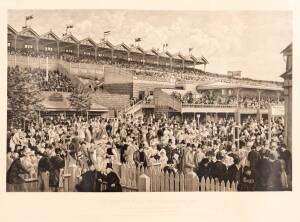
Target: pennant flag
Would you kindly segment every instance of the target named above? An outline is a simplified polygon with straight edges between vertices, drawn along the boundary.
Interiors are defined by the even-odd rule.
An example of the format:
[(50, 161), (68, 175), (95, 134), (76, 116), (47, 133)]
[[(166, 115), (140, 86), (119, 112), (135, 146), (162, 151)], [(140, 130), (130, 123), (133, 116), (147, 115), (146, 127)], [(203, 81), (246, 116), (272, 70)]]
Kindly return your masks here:
[(143, 40), (139, 37), (140, 38), (135, 38), (135, 42), (139, 42)]
[(191, 52), (193, 49), (194, 48), (189, 48), (189, 52)]
[(73, 28), (75, 26), (71, 25), (69, 25), (68, 24), (67, 29)]
[(110, 31), (106, 31), (105, 30), (104, 35), (108, 35), (112, 32)]
[(26, 16), (26, 21), (29, 20), (33, 19), (33, 16), (31, 14), (30, 16)]

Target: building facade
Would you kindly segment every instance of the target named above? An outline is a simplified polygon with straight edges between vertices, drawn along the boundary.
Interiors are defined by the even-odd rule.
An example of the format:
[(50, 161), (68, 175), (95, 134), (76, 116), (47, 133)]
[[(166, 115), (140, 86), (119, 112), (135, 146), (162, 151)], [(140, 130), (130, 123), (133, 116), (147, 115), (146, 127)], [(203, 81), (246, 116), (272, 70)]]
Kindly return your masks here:
[(286, 64), (286, 71), (281, 76), (284, 80), (284, 88), (285, 108), (285, 141), (287, 145), (287, 146), (291, 151), (292, 147), (292, 43), (286, 47), (281, 53), (283, 54)]

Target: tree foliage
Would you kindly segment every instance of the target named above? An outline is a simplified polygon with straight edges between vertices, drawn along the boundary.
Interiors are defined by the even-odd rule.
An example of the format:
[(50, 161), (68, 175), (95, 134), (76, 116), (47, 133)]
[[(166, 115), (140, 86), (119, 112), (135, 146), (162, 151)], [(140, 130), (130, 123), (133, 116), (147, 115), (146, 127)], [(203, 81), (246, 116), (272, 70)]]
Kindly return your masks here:
[(23, 119), (32, 121), (37, 119), (39, 110), (43, 110), (44, 107), (40, 103), (42, 100), (41, 91), (38, 84), (34, 80), (29, 72), (20, 71), (18, 67), (13, 69), (8, 70), (8, 83), (7, 87), (8, 99), (8, 108), (10, 109), (13, 116), (18, 122)]

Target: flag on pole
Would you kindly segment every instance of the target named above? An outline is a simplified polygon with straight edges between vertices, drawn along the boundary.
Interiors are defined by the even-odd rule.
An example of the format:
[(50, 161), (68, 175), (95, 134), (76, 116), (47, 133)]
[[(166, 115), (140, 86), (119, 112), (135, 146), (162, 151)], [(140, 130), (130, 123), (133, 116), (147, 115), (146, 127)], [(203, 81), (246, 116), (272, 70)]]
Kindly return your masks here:
[(193, 49), (194, 48), (189, 48), (189, 52), (191, 52)]
[(26, 16), (26, 21), (33, 19), (33, 16), (31, 14), (30, 16)]
[(135, 42), (139, 42), (143, 40), (139, 37), (137, 38), (135, 38)]
[(110, 31), (105, 31), (104, 34), (104, 36), (108, 35), (112, 32)]
[(75, 27), (72, 25), (67, 25), (67, 27), (65, 28), (69, 29)]

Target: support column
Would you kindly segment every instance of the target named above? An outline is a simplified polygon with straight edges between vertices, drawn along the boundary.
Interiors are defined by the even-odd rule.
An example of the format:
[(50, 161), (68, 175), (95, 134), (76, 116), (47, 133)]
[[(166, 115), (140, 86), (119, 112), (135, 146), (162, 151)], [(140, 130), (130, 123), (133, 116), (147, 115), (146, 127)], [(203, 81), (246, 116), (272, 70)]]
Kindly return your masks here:
[(39, 39), (36, 39), (36, 51), (38, 54), (39, 50)]
[(59, 60), (60, 54), (59, 41), (57, 41), (57, 54)]
[(261, 101), (261, 96), (262, 90), (258, 89), (257, 91), (258, 95), (258, 99), (259, 107), (260, 109)]
[(111, 61), (113, 64), (114, 51), (112, 48), (111, 53)]
[(145, 54), (143, 52), (143, 58), (142, 56), (143, 62), (142, 62), (144, 66), (145, 62)]
[[(14, 38), (14, 50), (15, 50), (15, 52), (16, 52), (17, 49), (17, 35), (15, 36), (15, 38)], [(16, 54), (16, 53), (15, 53)]]
[(277, 98), (277, 103), (279, 103), (280, 99), (280, 91), (278, 91), (276, 92)]
[(239, 98), (240, 88), (237, 88), (236, 91), (237, 104), (237, 108), (235, 114), (235, 120), (237, 125), (240, 125), (241, 114), (240, 111), (239, 102)]
[(97, 61), (97, 47), (93, 48), (95, 49), (95, 61)]
[(80, 49), (80, 44), (77, 44), (77, 56), (79, 59)]

